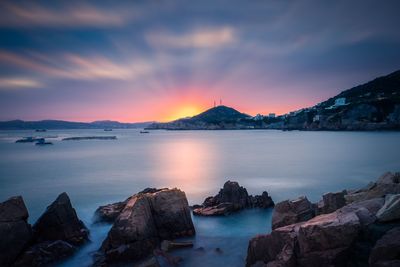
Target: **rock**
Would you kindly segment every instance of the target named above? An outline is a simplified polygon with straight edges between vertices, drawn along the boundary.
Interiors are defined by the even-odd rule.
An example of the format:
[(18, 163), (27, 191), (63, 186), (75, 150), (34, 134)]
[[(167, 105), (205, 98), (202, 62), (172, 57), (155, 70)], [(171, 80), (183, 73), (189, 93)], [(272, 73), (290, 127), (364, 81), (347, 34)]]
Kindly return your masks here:
[(160, 267), (160, 265), (156, 257), (150, 257), (150, 258), (138, 263), (133, 266), (135, 267)]
[(37, 244), (31, 247), (22, 254), (14, 264), (13, 267), (36, 266), (43, 266), (65, 258), (72, 255), (76, 251), (76, 247), (64, 241), (58, 240), (56, 241), (48, 241)]
[(195, 234), (195, 230), (191, 218), (188, 203), (184, 192), (177, 189), (163, 189), (154, 193), (140, 193), (135, 195), (130, 198), (122, 212), (115, 221), (113, 226), (108, 234), (101, 247), (101, 251), (104, 255), (106, 262), (111, 262), (135, 260), (139, 260), (149, 256), (154, 249), (160, 244), (161, 239), (173, 239), (178, 237), (191, 236)]
[(167, 252), (175, 249), (184, 248), (193, 247), (193, 242), (175, 242), (168, 240), (163, 240), (161, 243), (160, 248), (161, 246), (161, 250)]
[(283, 226), (292, 224), (308, 220), (314, 217), (315, 214), (314, 209), (310, 201), (306, 197), (302, 196), (297, 199), (293, 200), (286, 200), (279, 203), (275, 206), (272, 217), (272, 230)]
[(340, 208), (341, 208), (346, 205), (346, 201), (344, 197), (346, 195), (346, 191), (342, 191), (342, 192), (331, 193), (327, 193), (323, 195), (322, 203), (320, 204), (323, 204), (318, 207), (319, 214), (327, 214), (335, 211)]
[[(114, 203), (101, 206), (95, 211), (94, 222), (97, 223), (103, 222), (110, 223), (114, 222), (116, 218), (117, 218), (124, 208), (131, 197), (130, 197), (124, 201)], [(155, 193), (162, 190), (167, 188), (158, 189), (154, 188), (145, 188), (145, 189), (139, 192), (138, 194), (152, 193)]]
[(246, 189), (238, 184), (237, 182), (227, 181), (217, 195), (208, 197), (205, 199), (202, 205), (194, 205), (193, 215), (210, 216), (228, 215), (232, 212), (238, 211), (245, 208), (251, 208), (255, 207), (266, 208), (273, 207), (274, 203), (271, 198), (265, 190), (261, 195), (253, 196), (249, 196)]
[(344, 255), (348, 254), (354, 241), (357, 237), (360, 229), (360, 222), (357, 216), (354, 212), (345, 212), (337, 211), (332, 213), (318, 216), (306, 222), (302, 222), (278, 228), (274, 230), (268, 235), (258, 236), (252, 239), (249, 244), (247, 260), (246, 261), (247, 267), (259, 261), (263, 261), (268, 266), (343, 266), (345, 259)]
[(371, 267), (386, 266), (390, 266), (394, 267), (396, 266), (400, 266), (400, 226), (389, 231), (380, 239), (376, 243), (371, 252), (369, 259), (369, 263)]
[(215, 247), (215, 252), (219, 254), (222, 254), (223, 252), (221, 248), (217, 247), (216, 249)]
[(386, 195), (385, 200), (385, 202), (382, 208), (378, 211), (376, 215), (379, 221), (382, 222), (387, 222), (396, 220), (400, 220), (400, 194), (396, 194), (398, 195)]
[(400, 194), (400, 174), (395, 172), (395, 174), (388, 172), (381, 176), (376, 183), (370, 183), (367, 187), (350, 193), (345, 196), (346, 202), (348, 203), (366, 200), (374, 198), (383, 197), (387, 194)]
[(50, 205), (34, 225), (33, 228), (34, 237), (36, 242), (49, 241), (55, 241), (60, 240), (68, 242), (74, 245), (80, 245), (88, 240), (88, 231), (83, 222), (79, 220), (75, 210), (72, 206), (68, 195), (64, 192), (58, 196), (56, 200)]
[(119, 202), (102, 206), (99, 207), (95, 212), (95, 217), (94, 221), (95, 223), (102, 222), (114, 222), (115, 220), (119, 215), (122, 211), (126, 205), (129, 199), (126, 200), (122, 202)]
[(8, 266), (12, 264), (20, 253), (27, 247), (32, 237), (32, 232), (30, 224), (27, 223), (28, 216), (28, 212), (21, 196), (17, 196), (9, 199), (4, 202), (0, 203), (0, 266)]

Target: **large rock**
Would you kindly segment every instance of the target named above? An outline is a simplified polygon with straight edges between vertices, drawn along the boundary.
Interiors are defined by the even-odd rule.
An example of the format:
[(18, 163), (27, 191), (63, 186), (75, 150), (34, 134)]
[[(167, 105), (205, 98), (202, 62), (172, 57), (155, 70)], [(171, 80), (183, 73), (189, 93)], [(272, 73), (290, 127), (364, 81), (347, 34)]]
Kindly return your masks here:
[(0, 203), (0, 266), (8, 266), (12, 264), (20, 253), (28, 246), (32, 236), (31, 226), (27, 223), (28, 213), (22, 197), (18, 196), (9, 199), (4, 202)]
[(261, 195), (252, 196), (248, 194), (247, 190), (236, 182), (232, 181), (227, 181), (217, 195), (208, 197), (205, 199), (202, 205), (195, 205), (199, 207), (193, 209), (193, 215), (210, 216), (227, 215), (232, 212), (238, 211), (245, 208), (254, 208), (252, 207), (266, 208), (273, 207), (274, 203), (271, 198), (265, 190)]
[(345, 196), (346, 202), (348, 203), (366, 200), (374, 198), (383, 197), (387, 194), (400, 194), (400, 173), (395, 173), (387, 172), (380, 177), (377, 181), (369, 184), (365, 187), (361, 189), (350, 192)]
[(371, 252), (369, 259), (369, 263), (371, 267), (391, 267), (400, 266), (400, 226), (387, 232), (382, 238), (378, 240)]
[(346, 260), (345, 256), (349, 254), (352, 244), (357, 237), (360, 229), (360, 220), (354, 212), (345, 212), (337, 211), (332, 213), (318, 216), (306, 222), (302, 222), (274, 229), (270, 235), (258, 236), (250, 240), (246, 263), (248, 267), (260, 261), (264, 262), (268, 266), (344, 266)]
[(283, 226), (292, 224), (308, 220), (314, 217), (315, 214), (314, 209), (312, 204), (306, 197), (302, 196), (297, 199), (293, 200), (286, 200), (278, 203), (275, 207), (273, 212), (272, 221), (272, 230)]
[(396, 194), (398, 195), (387, 195), (385, 198), (385, 202), (382, 208), (378, 211), (376, 215), (379, 221), (382, 222), (387, 222), (391, 221), (400, 220), (400, 194)]
[(121, 213), (115, 221), (114, 224), (103, 243), (101, 249), (106, 262), (137, 260), (142, 259), (150, 255), (153, 250), (159, 245), (162, 239), (173, 239), (178, 237), (191, 236), (195, 234), (195, 230), (191, 218), (188, 203), (184, 192), (177, 189), (165, 189), (152, 193), (140, 193), (131, 197)]
[(58, 196), (56, 200), (48, 207), (44, 213), (33, 226), (34, 236), (37, 242), (62, 240), (70, 243), (74, 245), (79, 245), (88, 240), (88, 231), (83, 222), (79, 220), (75, 210), (72, 206), (68, 195), (64, 192)]

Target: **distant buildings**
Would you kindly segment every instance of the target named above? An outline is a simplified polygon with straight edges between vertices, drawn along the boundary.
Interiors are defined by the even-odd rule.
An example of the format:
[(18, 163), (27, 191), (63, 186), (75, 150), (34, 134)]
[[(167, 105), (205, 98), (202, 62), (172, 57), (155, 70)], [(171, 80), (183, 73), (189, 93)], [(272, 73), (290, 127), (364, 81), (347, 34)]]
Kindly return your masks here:
[(275, 118), (276, 116), (276, 114), (274, 113), (269, 113), (268, 116), (260, 115), (262, 114), (257, 114), (257, 115), (253, 117), (253, 120), (259, 121), (257, 120), (263, 120), (265, 118)]
[(327, 109), (334, 109), (340, 106), (342, 106), (347, 105), (346, 100), (346, 98), (342, 97), (343, 98), (339, 98), (335, 99), (335, 101), (334, 105), (331, 106), (326, 108)]

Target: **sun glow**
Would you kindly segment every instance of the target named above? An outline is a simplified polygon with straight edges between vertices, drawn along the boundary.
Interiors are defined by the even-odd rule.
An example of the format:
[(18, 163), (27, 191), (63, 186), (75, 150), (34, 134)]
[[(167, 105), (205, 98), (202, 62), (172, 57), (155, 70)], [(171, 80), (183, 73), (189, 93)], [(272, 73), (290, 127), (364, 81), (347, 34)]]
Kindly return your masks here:
[(170, 112), (164, 119), (164, 121), (170, 121), (178, 119), (187, 117), (191, 117), (200, 113), (205, 109), (195, 105), (183, 105), (185, 106), (180, 106), (173, 109)]

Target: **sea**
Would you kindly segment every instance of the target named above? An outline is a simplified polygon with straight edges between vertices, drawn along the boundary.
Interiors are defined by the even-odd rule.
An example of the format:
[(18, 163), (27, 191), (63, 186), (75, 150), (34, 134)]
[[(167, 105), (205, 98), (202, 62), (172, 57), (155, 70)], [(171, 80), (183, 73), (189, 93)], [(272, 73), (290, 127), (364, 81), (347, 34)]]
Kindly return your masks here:
[[(91, 241), (85, 245), (71, 258), (56, 265), (65, 267), (76, 266), (90, 266), (94, 255), (110, 229), (111, 224), (93, 224), (93, 215), (98, 206), (123, 200), (147, 187), (175, 187), (184, 191), (190, 204), (201, 204), (206, 197), (216, 194), (227, 180), (236, 181), (254, 195), (267, 191), (275, 202), (305, 196), (311, 201), (317, 202), (323, 193), (359, 188), (374, 180), (387, 171), (400, 171), (400, 132), (323, 132), (260, 130), (187, 131), (152, 131), (140, 134), (141, 129), (116, 129), (110, 131), (86, 130), (49, 130), (45, 132), (25, 131), (0, 131), (0, 202), (17, 195), (23, 196), (29, 212), (29, 222), (33, 224), (46, 208), (61, 192), (67, 192), (78, 215), (90, 230)], [(259, 234), (265, 234), (271, 231), (272, 209), (252, 209), (221, 217), (193, 217), (197, 236), (185, 240), (192, 240), (195, 248), (173, 251), (173, 255), (183, 257), (180, 266), (244, 266), (249, 238)], [(31, 136), (44, 137), (54, 145), (38, 146), (33, 143), (14, 143), (18, 139)], [(67, 137), (104, 136), (115, 135), (117, 140), (95, 140), (61, 141)], [(168, 265), (161, 260), (162, 267)]]

